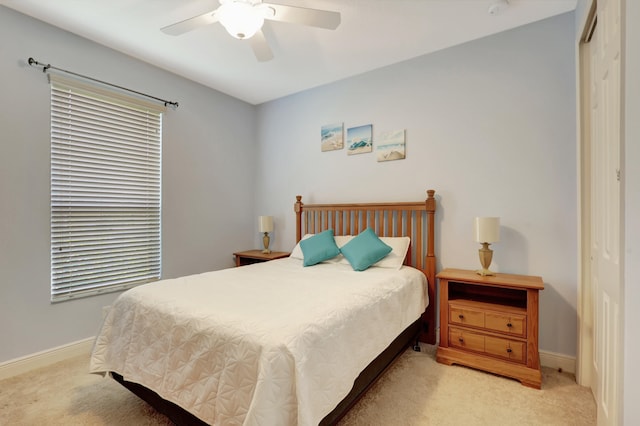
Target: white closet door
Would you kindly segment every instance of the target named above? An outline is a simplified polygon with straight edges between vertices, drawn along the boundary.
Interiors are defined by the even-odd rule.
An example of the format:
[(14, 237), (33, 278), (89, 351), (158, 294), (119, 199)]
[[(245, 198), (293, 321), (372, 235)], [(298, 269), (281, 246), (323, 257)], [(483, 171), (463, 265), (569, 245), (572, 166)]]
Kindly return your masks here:
[(592, 74), (593, 82), (591, 121), (591, 254), (591, 281), (595, 328), (593, 359), (593, 377), (592, 386), (597, 404), (598, 425), (618, 425), (621, 419), (620, 409), (622, 366), (622, 295), (620, 254), (621, 242), (620, 142), (621, 134), (621, 43), (620, 0), (597, 0), (597, 24), (592, 41)]

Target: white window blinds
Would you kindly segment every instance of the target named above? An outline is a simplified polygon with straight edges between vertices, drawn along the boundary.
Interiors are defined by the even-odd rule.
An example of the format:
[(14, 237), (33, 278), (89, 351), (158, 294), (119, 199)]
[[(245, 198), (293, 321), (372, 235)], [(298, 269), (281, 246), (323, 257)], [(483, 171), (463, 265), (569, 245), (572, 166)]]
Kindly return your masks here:
[(162, 111), (160, 107), (51, 74), (51, 298), (54, 302), (124, 289), (160, 278), (161, 269), (161, 157)]

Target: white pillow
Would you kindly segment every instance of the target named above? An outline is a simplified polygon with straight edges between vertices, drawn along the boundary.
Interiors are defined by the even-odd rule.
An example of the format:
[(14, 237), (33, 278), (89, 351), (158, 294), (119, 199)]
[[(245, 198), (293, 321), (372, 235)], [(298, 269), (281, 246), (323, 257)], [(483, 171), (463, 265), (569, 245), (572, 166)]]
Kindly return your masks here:
[[(333, 236), (337, 246), (340, 248), (353, 238), (355, 237), (350, 235), (348, 236)], [(303, 260), (304, 256), (299, 243), (298, 243), (291, 252), (290, 257), (299, 259)], [(342, 254), (321, 263), (348, 263)], [(307, 239), (315, 234), (305, 234), (301, 240)]]
[[(295, 258), (303, 260), (304, 258), (302, 250), (301, 250), (299, 242), (298, 242), (292, 251), (289, 257)], [(315, 234), (306, 234), (302, 237), (301, 241), (302, 240), (309, 238)]]
[(410, 237), (379, 237), (384, 243), (392, 247), (392, 251), (385, 257), (381, 260), (371, 266), (385, 268), (400, 269), (404, 262), (410, 243)]
[[(355, 236), (349, 235), (345, 236), (339, 235), (341, 236), (334, 236), (334, 239), (338, 247), (341, 248)], [(325, 261), (322, 263), (344, 263), (349, 264), (346, 258), (341, 254), (333, 258)]]

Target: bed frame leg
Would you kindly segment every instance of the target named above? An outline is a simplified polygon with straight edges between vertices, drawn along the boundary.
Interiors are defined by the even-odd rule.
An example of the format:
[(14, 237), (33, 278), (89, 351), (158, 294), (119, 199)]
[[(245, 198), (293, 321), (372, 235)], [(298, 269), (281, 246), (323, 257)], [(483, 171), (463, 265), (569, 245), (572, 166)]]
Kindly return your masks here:
[(415, 342), (412, 348), (415, 352), (420, 352), (421, 350), (420, 346), (419, 345), (419, 339), (420, 338), (416, 337)]

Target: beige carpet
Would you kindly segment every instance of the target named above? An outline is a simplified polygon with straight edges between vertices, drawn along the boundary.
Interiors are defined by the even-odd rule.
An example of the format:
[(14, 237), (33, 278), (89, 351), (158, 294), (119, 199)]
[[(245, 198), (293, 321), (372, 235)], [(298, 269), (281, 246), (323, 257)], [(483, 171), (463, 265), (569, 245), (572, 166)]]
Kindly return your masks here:
[[(434, 346), (422, 345), (423, 352), (406, 351), (385, 375), (347, 415), (340, 426), (364, 425), (595, 425), (595, 404), (589, 390), (576, 384), (574, 376), (544, 368), (542, 391), (526, 388), (515, 381), (462, 367), (441, 365), (435, 362), (435, 350)], [(0, 425), (171, 425), (171, 422), (112, 380), (88, 374), (88, 357), (78, 357), (38, 370), (0, 381)]]

